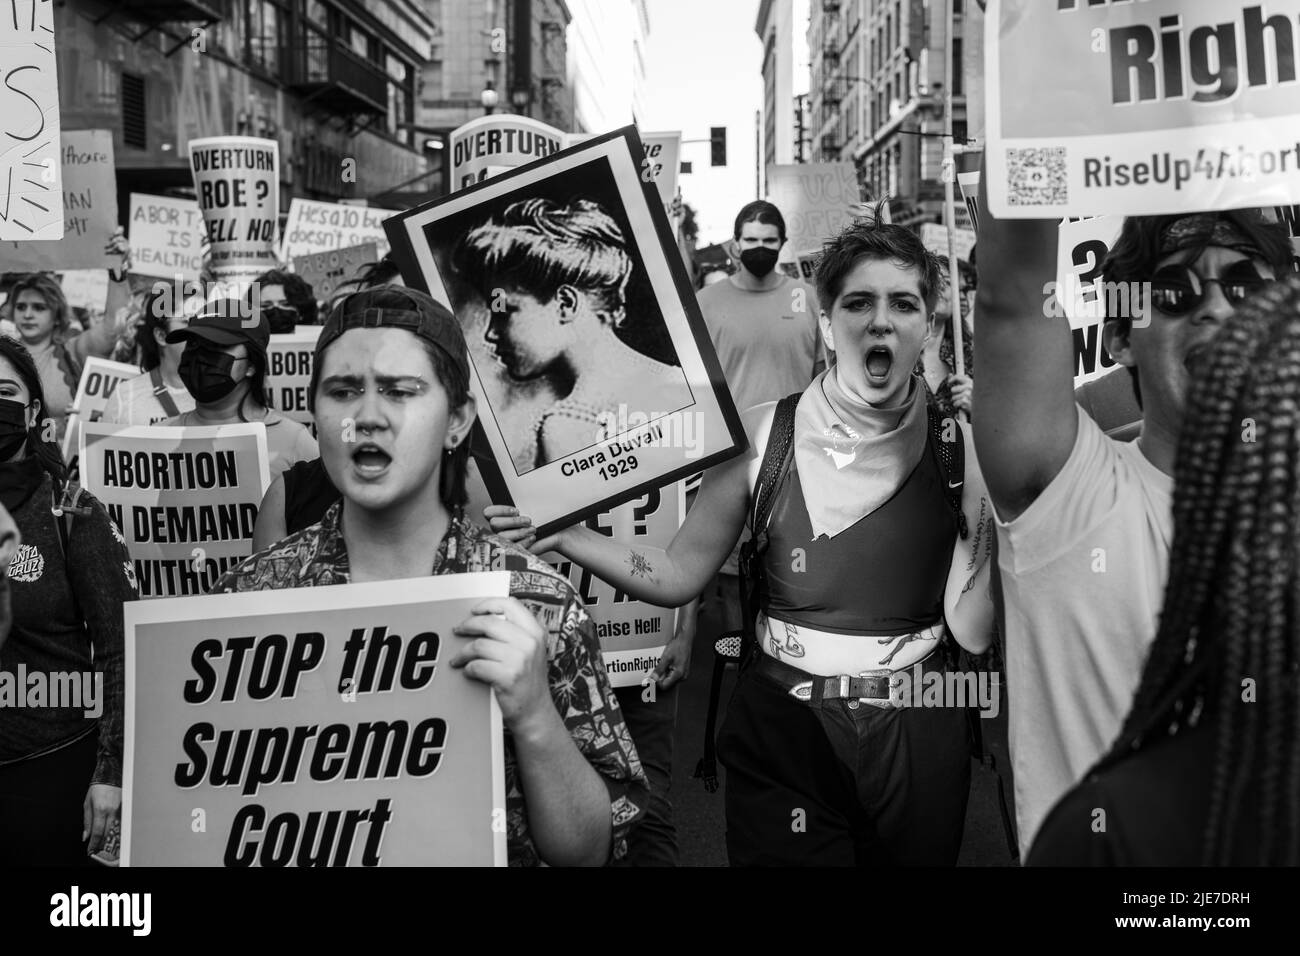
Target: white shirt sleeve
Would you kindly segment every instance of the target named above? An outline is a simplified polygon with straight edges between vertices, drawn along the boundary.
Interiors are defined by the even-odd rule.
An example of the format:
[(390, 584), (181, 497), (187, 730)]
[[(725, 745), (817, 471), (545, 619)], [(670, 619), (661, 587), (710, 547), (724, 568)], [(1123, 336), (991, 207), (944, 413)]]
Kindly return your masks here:
[(1074, 447), (1064, 466), (1032, 504), (1011, 522), (996, 521), (1001, 530), (999, 562), (1013, 573), (1026, 573), (1058, 557), (1078, 544), (1081, 538), (1097, 527), (1117, 505), (1120, 489), (1120, 473), (1116, 443), (1109, 439), (1083, 410), (1076, 405), (1078, 428)]

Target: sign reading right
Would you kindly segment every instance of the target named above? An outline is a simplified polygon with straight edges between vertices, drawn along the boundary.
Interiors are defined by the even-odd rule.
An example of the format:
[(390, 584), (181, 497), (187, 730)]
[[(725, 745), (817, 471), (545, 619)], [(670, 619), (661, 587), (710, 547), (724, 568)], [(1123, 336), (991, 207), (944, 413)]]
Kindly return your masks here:
[(1295, 57), (1300, 31), (1300, 0), (1274, 0), (1266, 5), (1245, 0), (1147, 0), (1141, 3), (1088, 0), (989, 0), (986, 13), (987, 157), (990, 211), (1002, 218), (1047, 218), (1088, 215), (1147, 215), (1268, 205), (1289, 205), (1300, 201), (1300, 86)]

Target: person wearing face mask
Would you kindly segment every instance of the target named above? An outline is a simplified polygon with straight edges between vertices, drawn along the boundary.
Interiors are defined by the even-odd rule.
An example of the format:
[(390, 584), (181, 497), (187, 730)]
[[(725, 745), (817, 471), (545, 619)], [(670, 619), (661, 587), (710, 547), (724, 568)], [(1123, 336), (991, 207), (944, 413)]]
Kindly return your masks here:
[(185, 302), (175, 302), (175, 288), (159, 282), (146, 294), (142, 309), (143, 316), (134, 338), (141, 360), (142, 375), (119, 383), (110, 397), (102, 417), (102, 421), (132, 425), (153, 425), (192, 410), (196, 402), (179, 376), (179, 366), (184, 347), (184, 342), (168, 344), (167, 336), (186, 327), (191, 314), (201, 308), (203, 302), (196, 296)]
[[(138, 598), (133, 569), (123, 539), (102, 504), (69, 481), (57, 444), (46, 440), (42, 425), (45, 398), (37, 366), (25, 348), (12, 338), (0, 337), (0, 503), (11, 515), (22, 545), (13, 549), (7, 570), (12, 625), (0, 655), (0, 680), (27, 690), (26, 706), (0, 706), (0, 861), (12, 865), (84, 865), (109, 844), (120, 812), (123, 745), (123, 604)], [(48, 695), (43, 701), (30, 698), (31, 675), (47, 674)], [(72, 675), (83, 694), (77, 702), (54, 692), (71, 683), (60, 674)], [(0, 523), (0, 563), (14, 541)]]
[(247, 304), (252, 308), (255, 288), (257, 292), (258, 305), (265, 315), (271, 334), (292, 333), (296, 325), (316, 325), (318, 318), (318, 304), (311, 285), (298, 275), (276, 269), (262, 274), (248, 291)]
[[(741, 262), (737, 272), (701, 289), (696, 297), (738, 412), (806, 388), (825, 364), (817, 329), (817, 292), (799, 280), (775, 271), (779, 253), (787, 238), (785, 220), (776, 205), (759, 199), (744, 206), (735, 219), (731, 254)], [(724, 632), (741, 628), (738, 558), (739, 548), (748, 538), (744, 535), (728, 557), (706, 593), (715, 603)], [(692, 601), (680, 618), (689, 623), (695, 620), (697, 605)]]
[[(992, 635), (990, 508), (965, 424), (940, 417), (914, 367), (925, 343), (939, 332), (933, 312), (941, 281), (937, 259), (905, 227), (859, 221), (826, 245), (817, 270), (821, 336), (837, 361), (800, 392), (743, 413), (750, 450), (707, 471), (695, 506), (666, 550), (615, 540), (578, 525), (539, 540), (529, 519), (501, 505), (484, 509), (494, 531), (539, 553), (554, 550), (640, 601), (671, 608), (701, 591), (749, 522), (759, 533), (751, 579), (757, 585), (755, 635), (717, 738), (717, 754), (725, 769), (727, 849), (732, 865), (817, 866), (954, 865), (961, 845), (971, 763), (964, 695), (921, 695), (921, 687), (948, 686), (944, 647), (952, 640), (975, 655), (988, 648)], [(958, 440), (965, 453), (960, 471), (951, 446)], [(753, 514), (760, 501), (770, 503), (766, 520)]]
[(257, 422), (265, 425), (272, 480), (299, 461), (318, 458), (318, 445), (306, 427), (267, 407), (264, 400), (270, 331), (266, 315), (260, 311), (252, 317), (237, 299), (212, 303), (185, 327), (168, 333), (166, 344), (186, 343), (178, 367), (178, 375), (195, 401), (194, 409), (163, 421), (163, 425), (192, 427)]

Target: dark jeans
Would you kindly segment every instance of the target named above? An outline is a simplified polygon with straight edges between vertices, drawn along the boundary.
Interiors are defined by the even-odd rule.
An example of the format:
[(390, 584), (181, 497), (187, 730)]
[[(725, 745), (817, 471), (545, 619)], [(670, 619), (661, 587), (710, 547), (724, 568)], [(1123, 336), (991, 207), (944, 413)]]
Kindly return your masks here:
[(97, 760), (98, 732), (92, 732), (75, 743), (43, 756), (0, 767), (0, 864), (16, 866), (95, 866), (87, 855), (85, 842), (82, 838), (84, 803)]
[(642, 700), (644, 688), (637, 686), (616, 689), (615, 693), (650, 786), (649, 803), (641, 819), (633, 828), (629, 836), (629, 851), (626, 858), (615, 865), (630, 866), (676, 866), (678, 861), (676, 835), (668, 793), (671, 785), (674, 733), (677, 710), (677, 685), (666, 691), (656, 688), (656, 700), (649, 702)]
[(777, 682), (750, 666), (741, 674), (718, 735), (717, 754), (727, 771), (725, 799), (728, 855), (732, 866), (842, 866), (955, 865), (961, 844), (970, 777), (970, 749), (966, 711), (962, 709), (913, 707), (885, 709), (840, 699), (806, 702), (797, 701)]

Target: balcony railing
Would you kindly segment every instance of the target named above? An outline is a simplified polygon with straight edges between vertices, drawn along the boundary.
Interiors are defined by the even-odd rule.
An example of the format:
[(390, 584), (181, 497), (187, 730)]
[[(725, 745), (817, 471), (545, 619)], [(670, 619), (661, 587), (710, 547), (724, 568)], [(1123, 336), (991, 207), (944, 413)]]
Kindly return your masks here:
[(383, 114), (387, 112), (387, 76), (380, 68), (337, 43), (321, 37), (311, 37), (298, 44), (278, 48), (280, 73), (288, 87), (341, 114)]

